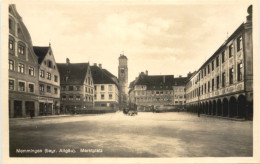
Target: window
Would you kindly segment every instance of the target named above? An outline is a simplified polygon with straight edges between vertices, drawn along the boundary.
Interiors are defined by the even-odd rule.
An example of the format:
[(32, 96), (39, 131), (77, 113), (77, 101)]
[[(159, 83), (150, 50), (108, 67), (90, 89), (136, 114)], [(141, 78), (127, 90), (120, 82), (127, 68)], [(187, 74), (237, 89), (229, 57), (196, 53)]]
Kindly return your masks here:
[(9, 80), (9, 90), (14, 90), (14, 80)]
[(45, 77), (45, 73), (44, 70), (40, 70), (40, 77), (43, 78)]
[(91, 94), (93, 94), (93, 89), (91, 89)]
[(76, 91), (80, 91), (80, 86), (76, 86)]
[(229, 57), (232, 57), (233, 55), (233, 45), (232, 43), (229, 47)]
[(19, 74), (20, 73), (24, 73), (24, 64), (20, 63), (19, 62), (18, 69)]
[(50, 68), (52, 68), (52, 61), (48, 60), (47, 62), (47, 66)]
[(124, 69), (119, 70), (122, 72), (120, 73), (124, 73)]
[(66, 100), (66, 96), (62, 96), (62, 100)]
[(51, 73), (47, 72), (47, 79), (51, 80)]
[(214, 91), (214, 77), (212, 80), (212, 91)]
[(29, 84), (29, 92), (33, 93), (34, 91), (34, 84)]
[(210, 81), (208, 81), (208, 92), (210, 92)]
[(14, 61), (13, 60), (9, 60), (9, 70), (14, 70)]
[(226, 62), (225, 61), (225, 51), (223, 51), (222, 54), (222, 63)]
[(94, 99), (96, 100), (97, 99), (97, 95), (95, 93), (94, 95)]
[(69, 100), (73, 100), (73, 95), (70, 95), (69, 98)]
[(69, 91), (73, 91), (73, 86), (69, 86)]
[(232, 84), (233, 84), (233, 74), (234, 70), (235, 69), (231, 68), (229, 70), (229, 83)]
[(95, 92), (97, 90), (97, 86), (95, 84), (94, 88)]
[(201, 87), (201, 92), (203, 96), (203, 84)]
[(88, 85), (90, 85), (90, 77), (88, 77)]
[(226, 80), (226, 76), (224, 71), (222, 74), (222, 87), (225, 87)]
[(29, 75), (34, 76), (34, 68), (29, 66)]
[(62, 91), (66, 91), (66, 86), (63, 86), (61, 87)]
[(80, 96), (76, 96), (76, 100), (80, 100)]
[(58, 94), (58, 89), (56, 88), (54, 88), (54, 94)]
[(242, 36), (241, 36), (237, 38), (237, 51), (240, 51), (242, 48)]
[(49, 86), (47, 86), (47, 92), (50, 93), (51, 93), (51, 87)]
[(18, 47), (18, 53), (22, 55), (24, 55), (24, 46), (20, 45)]
[(219, 65), (219, 56), (217, 56), (216, 61), (216, 67), (220, 66)]
[(9, 20), (9, 30), (12, 30), (13, 28), (13, 22), (10, 18)]
[(217, 76), (217, 89), (219, 89), (219, 76)]
[(178, 101), (175, 101), (175, 104), (178, 104)]
[(241, 81), (242, 79), (242, 74), (243, 64), (241, 63), (240, 62), (237, 66), (237, 71), (238, 69), (237, 73), (237, 77), (238, 81)]
[(104, 100), (105, 99), (105, 95), (103, 94), (101, 94), (101, 99)]
[(213, 64), (211, 64), (212, 66), (212, 72), (214, 69), (214, 59), (211, 63)]
[(45, 85), (41, 84), (39, 86), (40, 91), (43, 92), (44, 92), (44, 86)]
[(19, 91), (23, 91), (24, 93), (25, 89), (25, 83), (23, 82), (19, 82), (18, 85), (18, 89)]
[(113, 98), (112, 94), (109, 94), (109, 99), (111, 100)]
[(109, 85), (109, 91), (112, 91), (113, 87), (112, 89), (112, 85)]
[(12, 50), (13, 50), (13, 46), (14, 48), (13, 44), (14, 46), (13, 41), (14, 40), (9, 40), (9, 49)]
[(56, 75), (54, 75), (54, 78), (55, 82), (58, 82), (58, 76)]
[(207, 92), (206, 87), (206, 82), (204, 86), (205, 92), (206, 95), (206, 90)]
[(101, 90), (103, 91), (105, 89), (104, 85), (101, 85)]
[(208, 65), (208, 75), (210, 72), (210, 65)]

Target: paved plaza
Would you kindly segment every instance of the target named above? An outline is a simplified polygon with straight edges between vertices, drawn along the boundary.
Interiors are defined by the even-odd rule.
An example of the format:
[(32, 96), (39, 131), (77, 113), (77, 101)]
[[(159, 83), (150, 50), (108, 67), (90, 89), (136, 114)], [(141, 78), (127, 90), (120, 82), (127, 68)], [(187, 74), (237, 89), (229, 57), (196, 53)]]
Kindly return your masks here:
[(83, 115), (65, 116), (26, 118), (10, 119), (10, 156), (22, 156), (75, 157), (232, 157), (236, 156), (241, 157), (249, 157), (253, 155), (253, 125), (252, 121), (235, 121), (218, 118), (209, 117), (202, 115), (199, 117), (194, 114), (181, 112), (165, 113), (149, 113), (139, 112), (137, 116), (127, 116), (120, 112), (98, 115)]

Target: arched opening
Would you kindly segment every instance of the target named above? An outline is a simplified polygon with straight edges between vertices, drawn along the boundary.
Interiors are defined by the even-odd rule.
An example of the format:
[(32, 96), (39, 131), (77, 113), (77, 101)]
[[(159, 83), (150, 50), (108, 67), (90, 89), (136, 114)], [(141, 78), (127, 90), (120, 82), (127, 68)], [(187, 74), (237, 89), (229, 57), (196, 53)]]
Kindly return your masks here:
[(241, 118), (245, 118), (245, 114), (246, 104), (246, 97), (244, 95), (240, 95), (238, 98), (238, 117)]
[(202, 113), (205, 114), (205, 102), (203, 102), (202, 105)]
[(222, 107), (221, 100), (219, 98), (217, 101), (217, 114), (218, 116), (222, 116)]
[(209, 114), (208, 108), (209, 108), (208, 102), (206, 102), (206, 109), (205, 107), (206, 114)]
[(227, 117), (228, 115), (228, 100), (229, 99), (225, 98), (223, 100), (223, 115), (221, 116)]
[(213, 102), (209, 101), (209, 114), (212, 115), (212, 103)]
[(216, 115), (216, 100), (213, 100), (213, 113), (211, 114)]
[(229, 101), (229, 117), (233, 117), (237, 116), (237, 103), (236, 98), (232, 96)]

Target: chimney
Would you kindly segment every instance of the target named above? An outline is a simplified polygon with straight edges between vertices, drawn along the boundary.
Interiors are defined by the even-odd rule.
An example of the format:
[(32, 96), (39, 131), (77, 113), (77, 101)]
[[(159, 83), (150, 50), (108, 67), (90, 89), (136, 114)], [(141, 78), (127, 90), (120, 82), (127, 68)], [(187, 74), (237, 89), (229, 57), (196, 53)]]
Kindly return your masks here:
[(146, 70), (146, 74), (148, 77), (148, 70)]
[(66, 58), (66, 64), (69, 65), (70, 63), (70, 62), (69, 58)]
[(249, 15), (245, 18), (247, 18), (247, 22), (252, 22), (252, 5), (250, 5), (247, 10), (247, 11)]
[(163, 76), (163, 83), (165, 83), (165, 76)]
[(94, 66), (97, 66), (97, 63), (94, 63)]
[(190, 71), (187, 75), (188, 79), (191, 75), (191, 72)]
[(183, 77), (181, 76), (183, 75), (179, 75), (179, 78)]
[(103, 69), (102, 68), (102, 64), (99, 64), (99, 68)]

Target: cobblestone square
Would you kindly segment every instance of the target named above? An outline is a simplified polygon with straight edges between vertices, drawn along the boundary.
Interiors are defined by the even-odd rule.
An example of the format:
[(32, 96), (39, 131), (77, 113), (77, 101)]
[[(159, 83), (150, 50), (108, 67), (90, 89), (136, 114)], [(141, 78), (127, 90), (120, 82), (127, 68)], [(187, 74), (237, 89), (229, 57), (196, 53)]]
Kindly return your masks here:
[(120, 112), (100, 115), (84, 115), (62, 116), (43, 117), (14, 119), (10, 119), (10, 156), (24, 156), (65, 157), (251, 157), (253, 154), (253, 126), (252, 121), (235, 121), (218, 118), (208, 117), (204, 115), (198, 117), (194, 114), (181, 112), (163, 113), (151, 113), (139, 112), (137, 116), (127, 116)]

